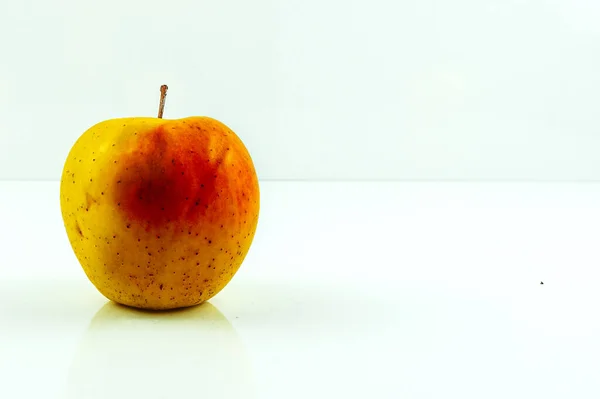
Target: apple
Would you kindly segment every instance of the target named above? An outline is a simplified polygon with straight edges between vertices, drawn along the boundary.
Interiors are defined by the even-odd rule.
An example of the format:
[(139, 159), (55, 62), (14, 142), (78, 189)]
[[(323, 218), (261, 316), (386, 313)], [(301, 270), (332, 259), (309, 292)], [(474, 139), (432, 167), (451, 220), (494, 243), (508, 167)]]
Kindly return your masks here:
[(86, 275), (99, 292), (112, 301), (129, 306), (148, 309), (171, 309), (197, 305), (213, 297), (226, 286), (238, 270), (250, 249), (257, 228), (260, 204), (259, 184), (252, 158), (240, 138), (222, 122), (206, 116), (195, 116), (171, 120), (162, 118), (167, 87), (162, 85), (158, 117), (136, 117), (111, 119), (96, 124), (83, 133), (73, 145), (64, 164), (60, 186), (60, 205), (67, 236), (74, 253)]

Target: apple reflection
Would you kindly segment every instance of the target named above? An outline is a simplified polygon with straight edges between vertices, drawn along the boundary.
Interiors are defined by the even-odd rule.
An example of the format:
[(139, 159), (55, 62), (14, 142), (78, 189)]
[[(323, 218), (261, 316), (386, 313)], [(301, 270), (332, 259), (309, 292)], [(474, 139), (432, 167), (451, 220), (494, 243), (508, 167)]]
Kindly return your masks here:
[(67, 397), (80, 399), (97, 398), (175, 398), (179, 397), (202, 398), (251, 398), (255, 397), (249, 362), (242, 343), (233, 326), (217, 308), (207, 302), (195, 307), (166, 312), (143, 311), (108, 302), (96, 313), (83, 337), (69, 372)]

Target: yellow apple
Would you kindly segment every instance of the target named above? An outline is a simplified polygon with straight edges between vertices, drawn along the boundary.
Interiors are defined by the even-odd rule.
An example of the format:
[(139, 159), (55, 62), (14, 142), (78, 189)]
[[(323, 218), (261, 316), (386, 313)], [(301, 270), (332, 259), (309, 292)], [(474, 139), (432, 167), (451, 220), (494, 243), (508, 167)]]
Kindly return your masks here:
[(249, 152), (238, 136), (224, 124), (210, 117), (201, 116), (170, 120), (162, 118), (163, 100), (158, 117), (137, 117), (112, 119), (95, 124), (81, 135), (70, 150), (63, 169), (60, 188), (61, 211), (67, 235), (76, 256), (88, 278), (103, 295), (116, 302), (133, 307), (153, 309), (169, 309), (196, 305), (213, 297), (232, 279), (248, 253), (257, 227), (260, 203), (258, 178)]

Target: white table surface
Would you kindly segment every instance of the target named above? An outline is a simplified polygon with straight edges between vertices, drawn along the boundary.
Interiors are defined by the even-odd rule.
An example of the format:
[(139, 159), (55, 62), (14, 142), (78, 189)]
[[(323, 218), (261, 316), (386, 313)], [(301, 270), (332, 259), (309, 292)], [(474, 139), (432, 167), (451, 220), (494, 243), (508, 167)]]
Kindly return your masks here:
[(1, 182), (0, 195), (0, 398), (280, 398), (546, 398), (600, 398), (600, 184), (452, 183), (353, 183), (263, 182), (261, 219), (252, 250), (233, 281), (207, 305), (168, 314), (148, 314), (113, 305), (98, 293), (84, 275), (69, 246), (60, 216), (57, 182)]

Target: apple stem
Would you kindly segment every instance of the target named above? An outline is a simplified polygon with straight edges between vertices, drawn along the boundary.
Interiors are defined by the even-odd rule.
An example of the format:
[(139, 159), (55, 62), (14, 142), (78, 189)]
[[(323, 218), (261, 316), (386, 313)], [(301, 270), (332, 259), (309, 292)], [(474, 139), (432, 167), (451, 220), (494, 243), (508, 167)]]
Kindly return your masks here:
[(168, 85), (161, 85), (160, 90), (161, 93), (159, 106), (158, 117), (158, 118), (162, 118), (163, 116), (166, 94), (168, 89)]

